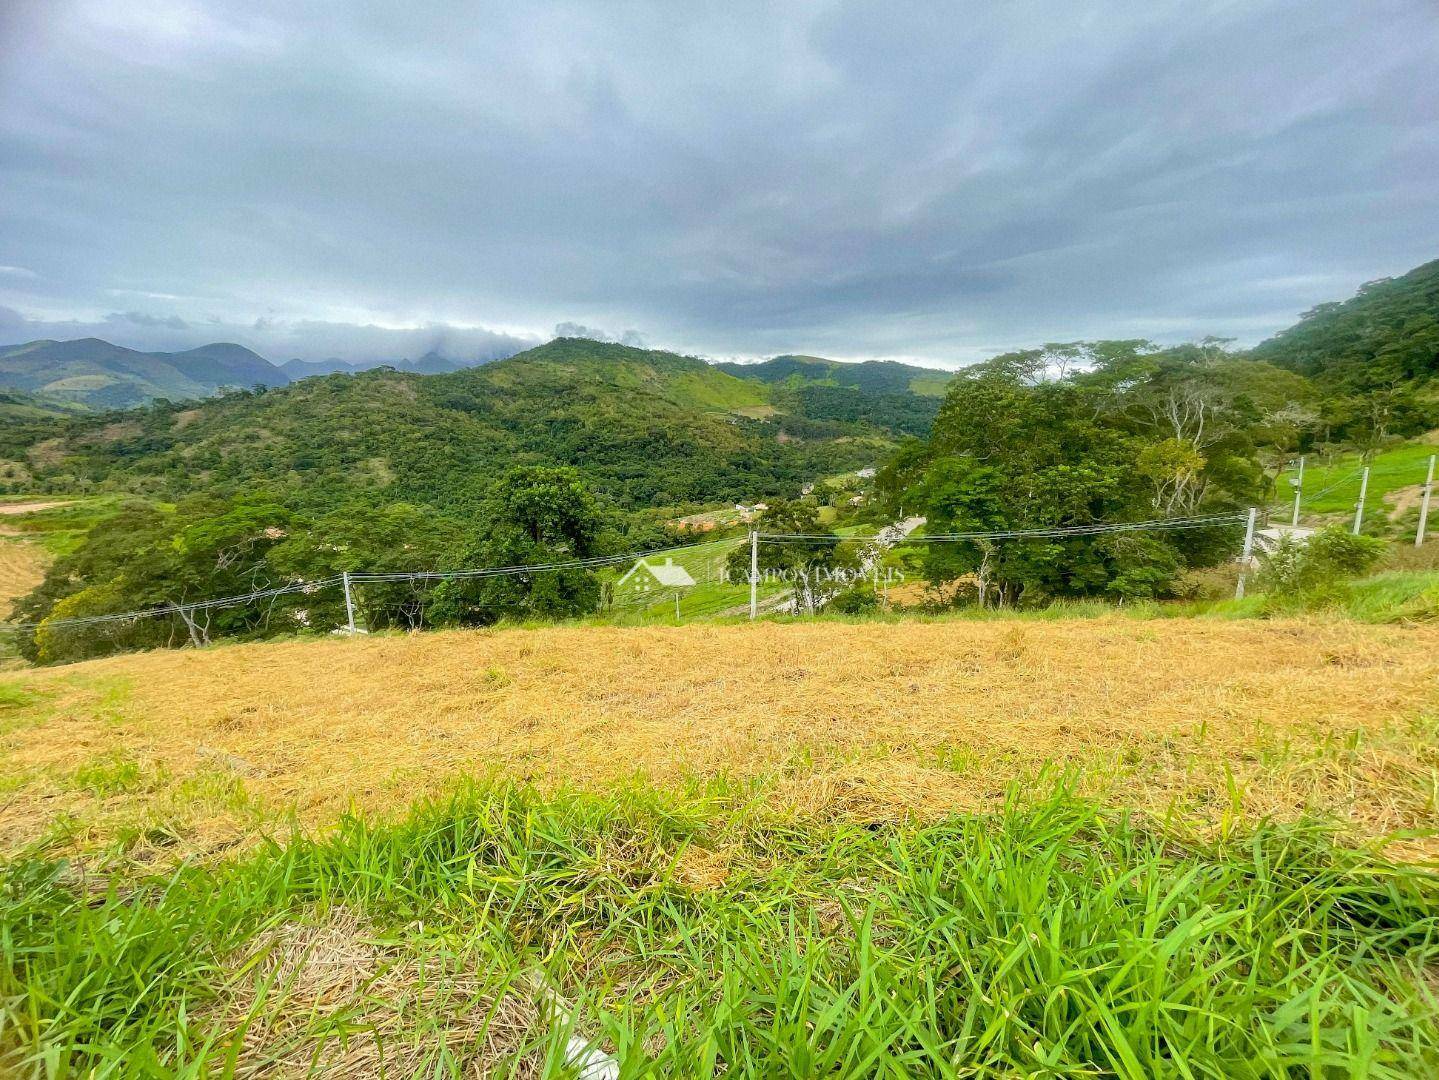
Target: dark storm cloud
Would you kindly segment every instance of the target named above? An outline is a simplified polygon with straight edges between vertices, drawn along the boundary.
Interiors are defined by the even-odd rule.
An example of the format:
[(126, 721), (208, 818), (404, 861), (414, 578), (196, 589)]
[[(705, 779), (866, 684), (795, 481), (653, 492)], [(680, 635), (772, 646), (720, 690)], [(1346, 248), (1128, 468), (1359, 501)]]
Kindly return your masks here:
[(1439, 15), (1430, 0), (956, 4), (935, 3), (406, 5), (317, 2), (21, 2), (0, 23), (0, 302), (25, 314), (26, 326), (86, 325), (130, 345), (237, 339), (275, 357), (418, 355), (427, 339), (461, 350), (513, 350), (565, 321), (596, 335), (719, 354), (815, 352), (963, 361), (1012, 346), (1080, 336), (1263, 337), (1312, 304), (1439, 255), (1439, 97), (1428, 89), (1439, 55)]

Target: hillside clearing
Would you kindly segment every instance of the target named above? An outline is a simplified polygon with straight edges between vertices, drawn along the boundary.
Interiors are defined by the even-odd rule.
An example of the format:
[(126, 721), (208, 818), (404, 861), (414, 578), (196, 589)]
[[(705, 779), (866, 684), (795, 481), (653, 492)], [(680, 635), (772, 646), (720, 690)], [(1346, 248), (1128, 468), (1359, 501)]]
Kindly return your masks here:
[[(816, 623), (435, 632), (354, 640), (298, 641), (143, 654), (9, 674), (0, 685), (6, 786), (0, 837), (10, 850), (57, 834), (79, 848), (160, 828), (166, 846), (202, 852), (250, 839), (293, 808), (304, 823), (324, 826), (350, 806), (388, 815), (470, 773), (594, 790), (636, 779), (669, 787), (715, 776), (755, 784), (766, 801), (824, 817), (879, 821), (994, 807), (1009, 785), (1048, 770), (1071, 770), (1082, 789), (1114, 804), (1224, 828), (1266, 816), (1293, 820), (1308, 809), (1336, 815), (1361, 837), (1436, 826), (1433, 775), (1439, 722), (1439, 628), (1372, 627), (1339, 622), (1130, 621), (1110, 617), (1046, 622)], [(1415, 853), (1439, 850), (1428, 838), (1408, 842)]]
[(37, 545), (0, 530), (0, 620), (4, 620), (9, 614), (15, 600), (23, 596), (40, 583), (49, 560), (47, 553)]
[[(1359, 497), (1361, 474), (1366, 464), (1371, 468), (1366, 496), (1367, 510), (1371, 513), (1385, 512), (1395, 520), (1416, 502), (1399, 494), (1409, 488), (1418, 493), (1425, 478), (1429, 457), (1439, 451), (1439, 445), (1433, 432), (1426, 436), (1381, 450), (1368, 459), (1358, 451), (1328, 456), (1311, 455), (1306, 462), (1302, 511), (1305, 515), (1352, 514)], [(1292, 504), (1293, 491), (1289, 481), (1297, 476), (1297, 466), (1292, 464), (1278, 478), (1278, 514)]]
[(41, 501), (29, 500), (16, 502), (6, 501), (0, 501), (0, 515), (14, 516), (27, 514), (66, 505), (64, 501)]

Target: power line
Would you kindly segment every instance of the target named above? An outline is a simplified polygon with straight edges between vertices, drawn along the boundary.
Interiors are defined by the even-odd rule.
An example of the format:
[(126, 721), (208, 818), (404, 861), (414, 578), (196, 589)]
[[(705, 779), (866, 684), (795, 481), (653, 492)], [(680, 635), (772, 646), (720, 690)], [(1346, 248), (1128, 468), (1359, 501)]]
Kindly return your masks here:
[(19, 623), (1, 624), (7, 629), (20, 630), (35, 629), (41, 626), (57, 627), (129, 621), (145, 618), (187, 612), (207, 611), (297, 592), (310, 592), (338, 584), (340, 577), (331, 577), (314, 581), (299, 582), (284, 586), (228, 597), (185, 603), (174, 603), (152, 608), (103, 615), (46, 620), (42, 623)]
[[(833, 534), (800, 534), (758, 533), (758, 542), (775, 545), (793, 541), (824, 542), (944, 543), (989, 539), (997, 540), (1077, 537), (1126, 532), (1210, 528), (1241, 524), (1246, 515), (1231, 513), (1201, 517), (1016, 530), (975, 531), (896, 537), (882, 533), (864, 537), (844, 537)], [(544, 563), (443, 571), (422, 571), (391, 573), (349, 573), (350, 583), (408, 582), (466, 580), (555, 572), (573, 569), (596, 569), (673, 553), (690, 552), (735, 543), (734, 537), (665, 548)], [(210, 611), (294, 593), (310, 593), (342, 583), (339, 575), (226, 597), (185, 603), (172, 603), (146, 609), (99, 615), (45, 620), (39, 623), (0, 624), (0, 628), (16, 631), (129, 622), (175, 614)]]
[[(550, 572), (579, 568), (596, 568), (649, 558), (663, 554), (693, 551), (737, 542), (731, 538), (651, 550), (549, 563), (471, 569), (467, 570), (364, 574), (349, 574), (350, 582), (421, 581), (470, 579)], [(313, 581), (304, 581), (234, 596), (190, 603), (174, 603), (146, 609), (101, 615), (45, 620), (41, 623), (18, 623), (0, 624), (0, 629), (17, 630), (33, 630), (43, 626), (50, 628), (125, 622), (174, 614), (212, 610), (298, 592), (312, 592), (342, 583), (339, 575)]]
[(736, 543), (734, 537), (682, 546), (541, 564), (530, 564), (448, 571), (431, 571), (380, 573), (350, 573), (351, 582), (366, 582), (416, 580), (454, 580), (566, 570), (604, 567), (676, 552), (696, 551), (703, 548)]
[(880, 541), (891, 544), (914, 543), (937, 543), (992, 539), (1058, 538), (1138, 531), (1161, 531), (1220, 527), (1243, 524), (1247, 514), (1237, 512), (1193, 518), (1165, 519), (1137, 522), (1096, 524), (1079, 526), (1038, 528), (1033, 529), (953, 532), (893, 538), (879, 534), (868, 536), (840, 536), (836, 534), (799, 534), (759, 533), (760, 543), (782, 543), (788, 540), (818, 541), (835, 543)]
[(1316, 499), (1361, 476), (1363, 470), (1360, 469), (1344, 476), (1317, 492), (1302, 496), (1303, 499), (1308, 500)]
[[(1300, 505), (1311, 502), (1359, 478), (1363, 472), (1363, 467), (1341, 476), (1320, 490), (1313, 492), (1299, 491), (1300, 499)], [(1275, 503), (1269, 509), (1282, 509), (1285, 504)], [(1284, 476), (1283, 471), (1278, 476)], [(1280, 478), (1276, 476), (1276, 483)]]

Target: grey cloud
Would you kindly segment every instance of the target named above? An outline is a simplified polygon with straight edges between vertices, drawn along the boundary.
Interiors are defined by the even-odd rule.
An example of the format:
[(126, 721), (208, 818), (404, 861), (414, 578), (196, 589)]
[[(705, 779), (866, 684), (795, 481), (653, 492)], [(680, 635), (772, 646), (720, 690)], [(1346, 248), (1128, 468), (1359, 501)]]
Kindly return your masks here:
[(129, 324), (137, 327), (150, 328), (163, 328), (173, 330), (184, 331), (189, 329), (189, 324), (177, 316), (162, 317), (134, 311), (109, 313), (104, 318), (105, 323), (119, 327)]
[(275, 355), (413, 354), (430, 337), (452, 349), (507, 348), (485, 336), (529, 342), (578, 311), (597, 326), (644, 327), (646, 340), (689, 351), (749, 355), (794, 351), (959, 362), (1018, 345), (1086, 336), (1263, 337), (1318, 302), (1439, 255), (1439, 97), (1427, 88), (1439, 60), (1439, 16), (1430, 0), (1161, 0), (1141, 5), (1025, 0), (1006, 5), (748, 1), (708, 8), (593, 2), (392, 4), (311, 0), (162, 0), (142, 5), (59, 0), (18, 5), (0, 36), (0, 261), (35, 275), (0, 274), (0, 302), (40, 320), (123, 305), (190, 328), (126, 325), (127, 333), (262, 340)]
[(35, 320), (11, 308), (0, 307), (0, 345), (32, 340), (100, 337), (131, 349), (169, 351), (178, 350), (222, 340), (241, 344), (277, 363), (296, 357), (311, 359), (337, 357), (362, 363), (415, 358), (432, 352), (455, 361), (489, 360), (505, 357), (540, 343), (540, 338), (518, 336), (477, 327), (459, 327), (439, 324), (410, 328), (260, 318), (249, 324), (230, 323), (217, 317), (193, 324), (174, 316), (162, 317), (133, 312), (109, 314), (97, 320)]
[(638, 348), (647, 348), (648, 344), (644, 336), (636, 330), (630, 329), (617, 334), (579, 323), (566, 321), (554, 325), (554, 337), (574, 337), (606, 342), (614, 342)]

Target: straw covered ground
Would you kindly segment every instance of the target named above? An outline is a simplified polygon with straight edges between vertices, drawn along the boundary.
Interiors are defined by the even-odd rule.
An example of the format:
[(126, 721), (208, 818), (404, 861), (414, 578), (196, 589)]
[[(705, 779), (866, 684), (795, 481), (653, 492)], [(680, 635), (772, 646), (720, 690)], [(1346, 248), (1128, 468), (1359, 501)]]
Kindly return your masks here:
[[(0, 676), (0, 750), (5, 762), (0, 841), (11, 852), (38, 842), (83, 850), (113, 843), (185, 854), (225, 851), (274, 829), (292, 811), (305, 826), (327, 826), (349, 808), (394, 815), (466, 774), (593, 790), (636, 779), (677, 788), (717, 779), (788, 810), (847, 821), (934, 820), (948, 811), (992, 809), (1014, 783), (1061, 773), (1099, 801), (1220, 830), (1270, 817), (1291, 821), (1311, 812), (1334, 816), (1356, 838), (1434, 828), (1439, 736), (1439, 627), (1369, 627), (1340, 621), (1139, 621), (1111, 618), (1046, 622), (774, 623), (670, 627), (513, 629), (273, 643), (135, 655)], [(1401, 842), (1408, 857), (1434, 853), (1435, 842), (1421, 836)]]
[(0, 620), (9, 614), (14, 601), (23, 596), (41, 582), (48, 559), (45, 552), (38, 546), (8, 534), (4, 528), (0, 526)]
[[(1312, 621), (1141, 620), (1111, 615), (1094, 619), (782, 623), (520, 629), (283, 642), (129, 656), (0, 676), (0, 895), (0, 1075), (44, 1077), (369, 1077), (886, 1078), (1363, 1076), (1388, 1080), (1439, 1074), (1439, 876), (1433, 869), (1439, 706), (1439, 628)], [(1401, 831), (1389, 847), (1360, 842)]]

